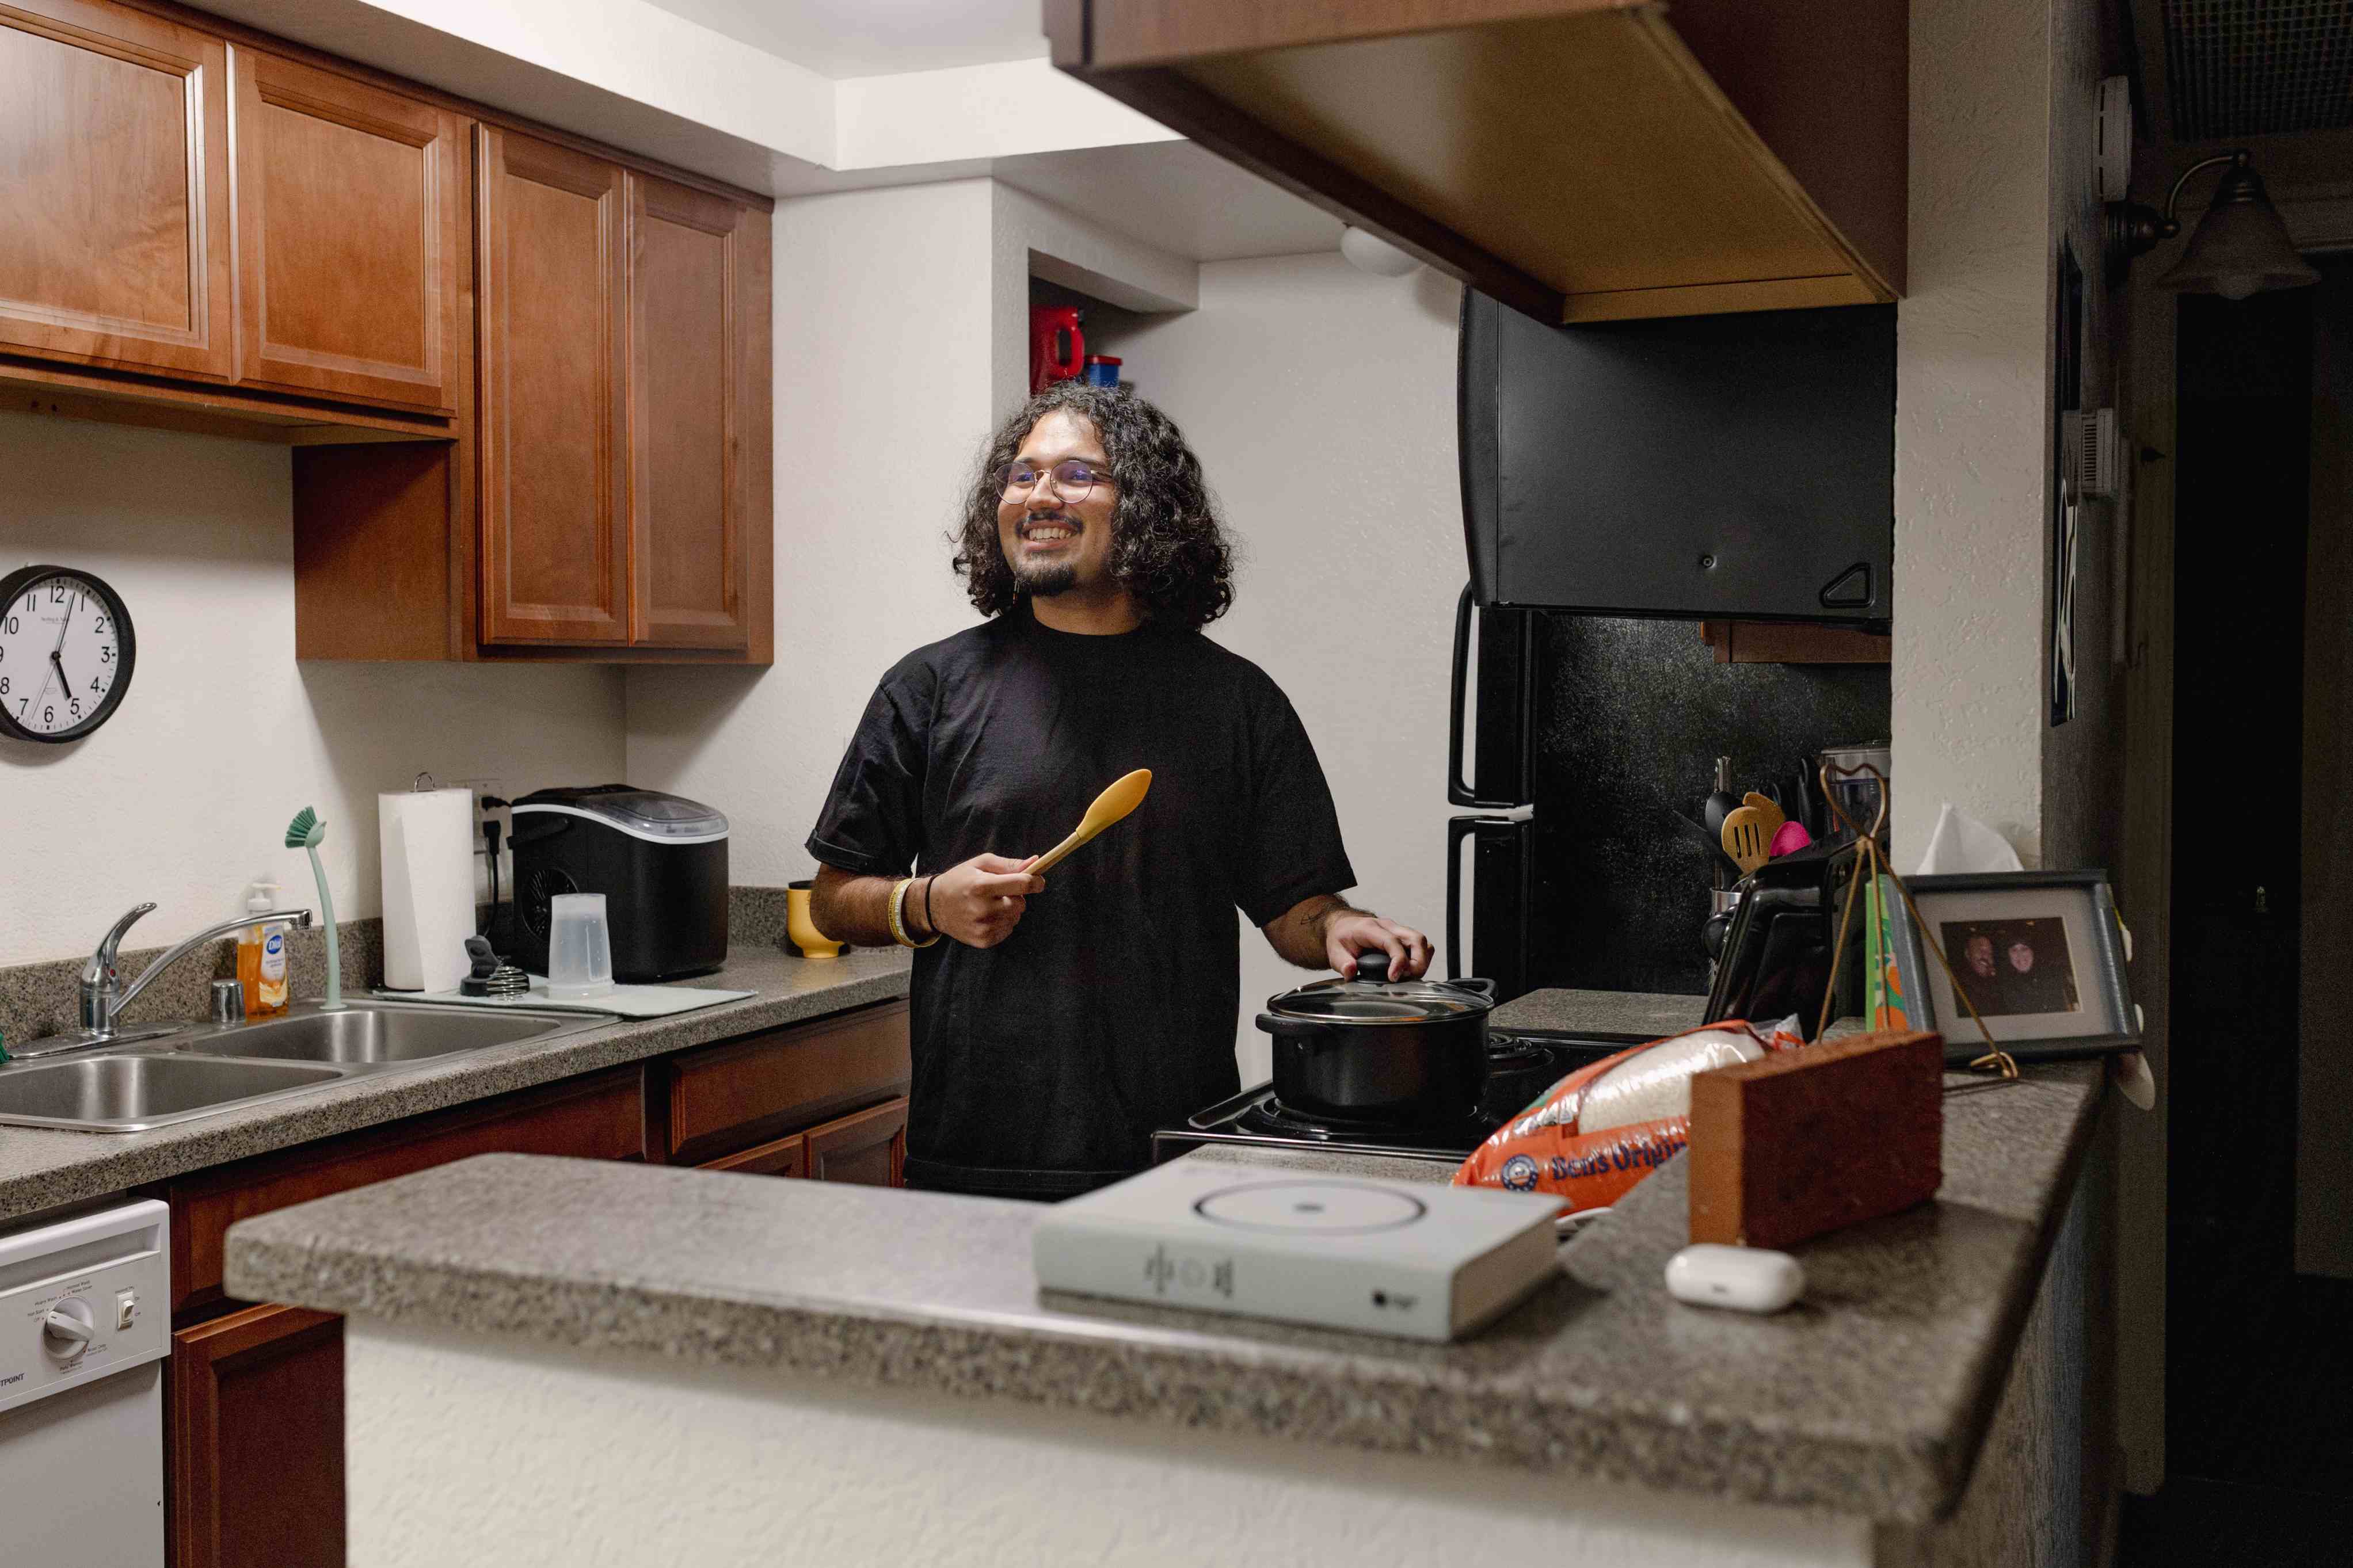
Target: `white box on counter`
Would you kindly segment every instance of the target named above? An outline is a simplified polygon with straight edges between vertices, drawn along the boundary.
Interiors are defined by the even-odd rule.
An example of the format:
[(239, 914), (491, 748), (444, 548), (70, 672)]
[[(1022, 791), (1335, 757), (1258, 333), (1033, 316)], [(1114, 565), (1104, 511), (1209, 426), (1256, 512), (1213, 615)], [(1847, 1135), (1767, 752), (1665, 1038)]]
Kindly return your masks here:
[(1179, 1159), (1046, 1211), (1033, 1233), (1033, 1264), (1041, 1289), (1440, 1342), (1471, 1335), (1557, 1274), (1555, 1197)]

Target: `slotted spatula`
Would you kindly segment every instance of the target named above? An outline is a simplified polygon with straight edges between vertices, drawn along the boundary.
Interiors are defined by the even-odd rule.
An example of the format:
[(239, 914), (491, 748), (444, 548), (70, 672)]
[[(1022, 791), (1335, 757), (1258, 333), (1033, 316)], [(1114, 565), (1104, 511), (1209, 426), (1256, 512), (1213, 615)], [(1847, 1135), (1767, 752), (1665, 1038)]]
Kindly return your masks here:
[(1132, 813), (1146, 795), (1152, 778), (1149, 769), (1138, 769), (1124, 775), (1104, 789), (1091, 805), (1078, 827), (1067, 838), (1044, 854), (1028, 868), (1030, 875), (1040, 876), (1081, 847)]
[(1721, 832), (1723, 849), (1739, 867), (1744, 875), (1751, 874), (1770, 858), (1771, 831), (1766, 827), (1767, 816), (1754, 806), (1742, 805), (1726, 816)]
[(1765, 820), (1765, 834), (1768, 845), (1788, 817), (1780, 805), (1770, 797), (1752, 790), (1744, 796), (1743, 805), (1757, 811)]

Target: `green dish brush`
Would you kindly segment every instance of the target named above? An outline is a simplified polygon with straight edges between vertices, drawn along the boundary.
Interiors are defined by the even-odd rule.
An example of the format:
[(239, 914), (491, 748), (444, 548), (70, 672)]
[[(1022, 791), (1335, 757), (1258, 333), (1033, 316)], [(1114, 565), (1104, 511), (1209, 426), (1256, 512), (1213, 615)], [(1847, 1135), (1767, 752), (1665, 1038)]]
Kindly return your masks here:
[(306, 849), (314, 873), (325, 930), (327, 978), (326, 994), (321, 1010), (330, 1012), (343, 1010), (345, 1005), (342, 998), (339, 933), (328, 882), (317, 850), (325, 835), (325, 825), (312, 807), (305, 806), (291, 819), (285, 835), (286, 847)]

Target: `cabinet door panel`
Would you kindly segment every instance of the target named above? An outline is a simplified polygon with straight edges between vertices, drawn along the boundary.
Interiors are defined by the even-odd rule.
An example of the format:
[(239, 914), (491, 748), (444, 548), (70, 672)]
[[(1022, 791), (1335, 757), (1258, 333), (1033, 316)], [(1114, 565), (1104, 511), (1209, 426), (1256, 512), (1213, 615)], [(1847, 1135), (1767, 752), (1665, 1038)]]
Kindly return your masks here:
[(746, 643), (746, 476), (740, 459), (740, 422), (744, 415), (740, 230), (754, 215), (734, 203), (646, 176), (631, 174), (631, 376), (632, 506), (637, 565), (635, 641), (659, 646), (741, 647)]
[(233, 368), (229, 273), (226, 47), (220, 41), (140, 13), (77, 0), (0, 0), (0, 184), (6, 213), (0, 224), (0, 346), (82, 362), (227, 380)]
[(283, 1305), (264, 1304), (174, 1332), (167, 1395), (169, 1542), (174, 1568), (342, 1568), (345, 1557), (343, 1319), (334, 1315)]
[(464, 246), (460, 121), (443, 110), (328, 73), (245, 49), (233, 50), (240, 382), (450, 411), (452, 340), (459, 328), (459, 267)]
[(703, 1163), (702, 1169), (795, 1178), (807, 1175), (807, 1139), (797, 1134)]
[(815, 1180), (896, 1187), (902, 1186), (908, 1100), (902, 1098), (812, 1129), (806, 1134), (807, 1174)]
[(628, 516), (626, 253), (623, 171), (598, 159), (484, 126), (480, 133), (480, 323), (482, 640), (487, 643), (596, 644), (628, 640), (631, 568)]

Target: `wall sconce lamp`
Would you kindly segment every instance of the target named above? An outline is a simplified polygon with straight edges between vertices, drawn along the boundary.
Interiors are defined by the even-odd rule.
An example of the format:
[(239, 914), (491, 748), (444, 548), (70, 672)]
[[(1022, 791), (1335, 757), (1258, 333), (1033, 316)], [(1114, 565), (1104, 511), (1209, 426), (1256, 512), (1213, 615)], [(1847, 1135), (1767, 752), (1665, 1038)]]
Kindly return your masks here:
[(2177, 211), (2181, 193), (2191, 177), (2209, 168), (2229, 165), (2179, 262), (2158, 280), (2160, 286), (2179, 291), (2213, 292), (2236, 301), (2262, 290), (2307, 286), (2318, 281), (2318, 274), (2300, 258), (2244, 149), (2201, 160), (2181, 174), (2169, 192), (2162, 213), (2126, 200), (2106, 204), (2106, 239), (2112, 277), (2121, 278), (2133, 258), (2181, 232)]

